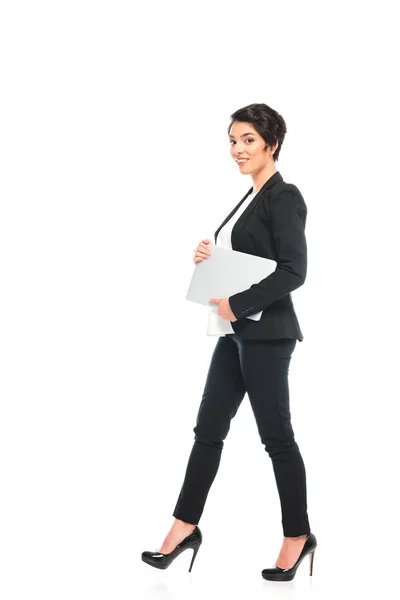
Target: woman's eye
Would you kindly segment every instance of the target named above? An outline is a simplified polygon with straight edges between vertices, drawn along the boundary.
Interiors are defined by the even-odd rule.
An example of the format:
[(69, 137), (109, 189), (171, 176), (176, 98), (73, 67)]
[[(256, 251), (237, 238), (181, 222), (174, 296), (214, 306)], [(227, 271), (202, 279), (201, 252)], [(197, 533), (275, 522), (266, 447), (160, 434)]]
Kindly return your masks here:
[[(254, 142), (254, 139), (250, 138), (247, 138), (246, 141)], [(237, 143), (233, 140), (231, 140), (230, 143), (230, 145)]]

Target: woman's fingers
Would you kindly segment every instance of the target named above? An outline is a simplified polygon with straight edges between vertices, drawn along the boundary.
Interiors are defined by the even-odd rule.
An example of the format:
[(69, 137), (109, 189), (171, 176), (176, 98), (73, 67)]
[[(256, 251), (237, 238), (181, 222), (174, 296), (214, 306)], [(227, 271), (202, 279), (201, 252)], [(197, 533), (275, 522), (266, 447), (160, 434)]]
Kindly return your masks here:
[(200, 241), (198, 246), (195, 250), (194, 261), (195, 263), (204, 260), (204, 258), (209, 258), (210, 254), (211, 256), (211, 251), (209, 250), (208, 245), (212, 241), (208, 240), (208, 239)]
[(203, 240), (203, 241), (199, 243), (198, 249), (203, 252), (204, 252), (208, 255), (212, 254), (211, 253), (208, 247), (208, 244), (211, 243), (210, 240)]

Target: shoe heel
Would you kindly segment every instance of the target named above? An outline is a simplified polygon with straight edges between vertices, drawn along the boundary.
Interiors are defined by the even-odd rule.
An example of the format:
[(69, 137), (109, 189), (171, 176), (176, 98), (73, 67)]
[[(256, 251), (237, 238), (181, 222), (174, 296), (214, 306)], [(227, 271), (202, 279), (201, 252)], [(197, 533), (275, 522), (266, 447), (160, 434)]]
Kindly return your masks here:
[(310, 568), (309, 575), (312, 576), (313, 572), (313, 566), (314, 558), (315, 548), (314, 551), (310, 553), (309, 557), (310, 564), (309, 562)]
[(189, 572), (191, 572), (194, 561), (196, 557), (198, 551), (200, 547), (200, 545), (198, 546), (193, 548), (193, 554), (189, 569)]

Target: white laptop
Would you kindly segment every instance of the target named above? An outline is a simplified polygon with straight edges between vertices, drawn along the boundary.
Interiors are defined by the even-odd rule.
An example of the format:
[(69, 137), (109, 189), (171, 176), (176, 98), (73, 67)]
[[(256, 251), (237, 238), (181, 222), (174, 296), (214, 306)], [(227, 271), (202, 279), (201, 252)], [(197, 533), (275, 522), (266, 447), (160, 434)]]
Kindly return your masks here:
[[(209, 298), (224, 298), (247, 289), (253, 284), (257, 283), (275, 271), (277, 263), (273, 260), (209, 244), (208, 247), (211, 251), (211, 256), (196, 264), (185, 299), (211, 307), (216, 306), (209, 302)], [(260, 312), (257, 320), (262, 316)]]

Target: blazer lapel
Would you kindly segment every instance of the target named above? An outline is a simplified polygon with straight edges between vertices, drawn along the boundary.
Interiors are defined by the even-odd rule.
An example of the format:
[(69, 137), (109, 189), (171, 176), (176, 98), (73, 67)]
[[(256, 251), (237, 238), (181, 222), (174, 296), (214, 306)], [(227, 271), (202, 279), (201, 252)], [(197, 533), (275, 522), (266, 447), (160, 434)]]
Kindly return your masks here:
[[(248, 216), (251, 212), (256, 203), (263, 192), (271, 187), (276, 183), (283, 180), (283, 179), (279, 171), (276, 171), (265, 183), (260, 189), (240, 216), (238, 220), (235, 225), (240, 221), (246, 222)], [(214, 241), (216, 244), (216, 239), (219, 232), (222, 228), (229, 220), (235, 213), (241, 205), (252, 192), (254, 187), (251, 187), (250, 189), (238, 204), (234, 208), (214, 233)]]
[(235, 207), (231, 212), (224, 220), (220, 226), (218, 228), (214, 234), (214, 240), (216, 244), (216, 239), (219, 232), (222, 228), (229, 220), (234, 214), (249, 195), (252, 191), (252, 187), (246, 194), (243, 198)]

